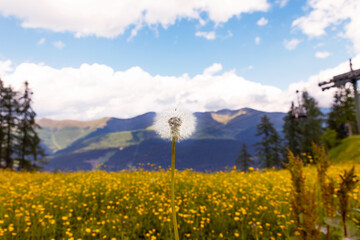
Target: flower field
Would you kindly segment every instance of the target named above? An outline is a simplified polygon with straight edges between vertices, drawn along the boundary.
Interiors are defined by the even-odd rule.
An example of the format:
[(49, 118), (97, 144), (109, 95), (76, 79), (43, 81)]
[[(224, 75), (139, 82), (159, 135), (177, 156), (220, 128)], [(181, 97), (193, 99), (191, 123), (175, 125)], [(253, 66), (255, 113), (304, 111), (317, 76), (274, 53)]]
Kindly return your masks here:
[[(171, 221), (170, 192), (170, 171), (144, 171), (109, 173), (103, 171), (67, 173), (22, 173), (6, 171), (0, 172), (0, 239), (168, 239), (172, 239), (173, 233)], [(253, 171), (246, 173), (233, 170), (228, 172), (202, 173), (188, 171), (176, 172), (176, 200), (180, 239), (282, 239), (297, 238), (299, 232), (291, 217), (290, 201), (291, 195), (291, 184), (290, 173), (286, 170)], [(345, 169), (349, 169), (352, 165), (341, 164), (330, 167), (328, 174), (339, 182), (339, 174)], [(350, 208), (360, 208), (360, 184), (350, 195)], [(313, 186), (316, 181), (316, 168), (312, 166), (304, 168), (309, 186)], [(355, 211), (350, 211), (349, 219), (354, 226), (360, 227), (360, 215)], [(356, 172), (359, 177), (360, 164), (356, 164)], [(320, 210), (319, 225), (323, 222)]]

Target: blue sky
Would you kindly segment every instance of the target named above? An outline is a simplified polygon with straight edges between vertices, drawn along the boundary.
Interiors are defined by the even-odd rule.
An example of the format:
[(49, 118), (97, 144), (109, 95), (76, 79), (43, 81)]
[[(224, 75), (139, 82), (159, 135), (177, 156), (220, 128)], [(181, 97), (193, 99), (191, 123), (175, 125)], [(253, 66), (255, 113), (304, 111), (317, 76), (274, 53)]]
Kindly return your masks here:
[[(346, 62), (348, 58), (358, 59), (360, 32), (360, 23), (354, 17), (360, 13), (360, 3), (355, 0), (269, 1), (264, 0), (242, 1), (209, 1), (201, 4), (196, 1), (157, 1), (137, 1), (137, 6), (128, 1), (79, 1), (75, 3), (49, 0), (46, 4), (34, 0), (31, 5), (24, 0), (12, 1), (3, 0), (0, 4), (0, 74), (4, 81), (20, 89), (23, 81), (28, 79), (35, 92), (35, 107), (40, 117), (87, 119), (92, 119), (106, 116), (129, 117), (148, 111), (159, 111), (163, 108), (179, 104), (196, 111), (217, 110), (223, 108), (253, 107), (264, 111), (286, 111), (296, 89), (313, 91), (321, 106), (330, 106), (331, 93), (322, 94), (316, 87), (318, 81), (327, 80), (331, 75), (347, 71)], [(48, 84), (55, 87), (47, 89)]]

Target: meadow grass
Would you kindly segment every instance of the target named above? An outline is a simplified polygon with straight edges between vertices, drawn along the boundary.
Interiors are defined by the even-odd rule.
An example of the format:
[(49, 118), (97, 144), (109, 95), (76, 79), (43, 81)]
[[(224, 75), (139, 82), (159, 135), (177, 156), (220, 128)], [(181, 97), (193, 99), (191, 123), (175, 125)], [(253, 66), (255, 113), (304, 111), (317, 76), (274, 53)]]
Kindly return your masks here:
[[(0, 171), (0, 239), (143, 239), (173, 239), (173, 231), (171, 219), (170, 190), (170, 171), (160, 170), (154, 171), (144, 171), (109, 173), (103, 171), (66, 173), (37, 173)], [(180, 239), (283, 239), (298, 238), (299, 232), (292, 219), (290, 210), (291, 186), (290, 173), (286, 170), (251, 171), (247, 173), (236, 171), (209, 173), (199, 173), (188, 170), (176, 173), (176, 200)], [(346, 164), (338, 164), (330, 167), (328, 174), (337, 180), (336, 189), (340, 180), (338, 174), (345, 169), (350, 169), (352, 165)], [(316, 166), (307, 166), (305, 170), (308, 185), (312, 187), (316, 180)], [(351, 208), (360, 208), (360, 185), (350, 195)], [(360, 226), (360, 217), (353, 210), (348, 217), (355, 225)], [(356, 164), (356, 171), (359, 176), (360, 164)], [(323, 224), (323, 218), (320, 214), (319, 225)]]
[(329, 154), (330, 154), (331, 159), (335, 162), (339, 163), (343, 162), (350, 163), (360, 163), (360, 136), (358, 135), (353, 135), (355, 136), (348, 137), (342, 140), (340, 144), (336, 147), (330, 150)]

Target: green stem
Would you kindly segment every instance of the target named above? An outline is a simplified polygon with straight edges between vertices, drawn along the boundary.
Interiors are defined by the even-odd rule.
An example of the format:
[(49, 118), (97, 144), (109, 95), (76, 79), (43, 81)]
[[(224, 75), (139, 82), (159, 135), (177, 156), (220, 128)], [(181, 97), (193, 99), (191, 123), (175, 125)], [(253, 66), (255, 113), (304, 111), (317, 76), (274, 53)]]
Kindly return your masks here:
[(175, 240), (179, 240), (178, 228), (177, 223), (176, 215), (175, 200), (175, 179), (174, 175), (175, 171), (175, 138), (173, 138), (172, 143), (172, 154), (171, 173), (171, 200), (172, 210), (173, 222), (174, 230)]

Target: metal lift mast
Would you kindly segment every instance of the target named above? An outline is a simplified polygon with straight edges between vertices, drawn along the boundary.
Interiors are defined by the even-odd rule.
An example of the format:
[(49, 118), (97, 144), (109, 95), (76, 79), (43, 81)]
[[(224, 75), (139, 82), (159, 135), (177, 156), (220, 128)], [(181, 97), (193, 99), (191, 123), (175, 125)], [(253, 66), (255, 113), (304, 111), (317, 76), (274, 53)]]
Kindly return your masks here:
[(333, 87), (338, 87), (345, 86), (346, 83), (352, 83), (354, 91), (354, 98), (356, 110), (357, 124), (358, 131), (360, 134), (360, 109), (359, 94), (357, 90), (357, 82), (360, 78), (360, 69), (354, 70), (353, 71), (352, 65), (351, 58), (350, 61), (350, 71), (333, 77), (330, 81), (325, 81), (318, 84), (322, 89), (322, 91), (324, 91)]

